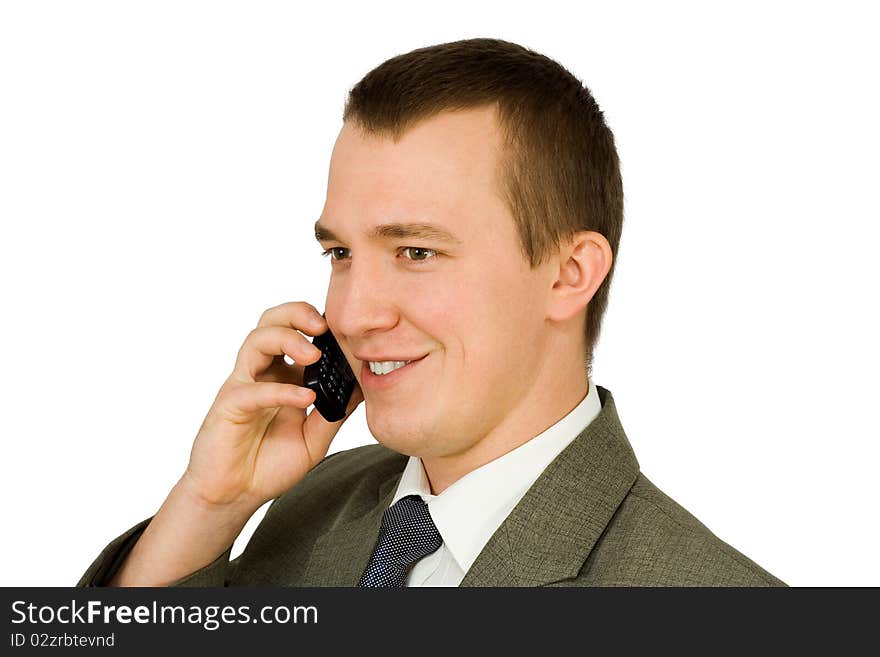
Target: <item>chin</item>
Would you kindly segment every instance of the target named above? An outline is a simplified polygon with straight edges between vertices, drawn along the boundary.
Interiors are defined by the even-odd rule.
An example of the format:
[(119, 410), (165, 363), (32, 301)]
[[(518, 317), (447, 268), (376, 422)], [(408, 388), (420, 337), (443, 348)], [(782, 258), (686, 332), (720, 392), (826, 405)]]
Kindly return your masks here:
[(407, 456), (422, 456), (422, 451), (419, 447), (419, 442), (415, 440), (394, 436), (380, 435), (372, 431), (374, 437), (379, 444), (388, 449), (397, 453)]
[(411, 419), (400, 417), (386, 417), (385, 413), (380, 414), (380, 418), (372, 417), (367, 413), (367, 422), (369, 430), (378, 443), (391, 450), (409, 456), (419, 456), (424, 452), (425, 434), (419, 431), (413, 431), (413, 423)]

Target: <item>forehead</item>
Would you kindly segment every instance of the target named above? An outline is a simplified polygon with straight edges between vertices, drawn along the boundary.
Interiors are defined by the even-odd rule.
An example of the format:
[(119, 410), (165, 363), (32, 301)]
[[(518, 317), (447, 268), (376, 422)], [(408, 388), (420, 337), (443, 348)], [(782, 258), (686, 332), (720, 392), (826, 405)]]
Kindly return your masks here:
[(364, 134), (356, 123), (345, 123), (337, 139), (331, 159), (326, 202), (320, 223), (332, 230), (343, 229), (345, 224), (356, 222), (361, 226), (394, 222), (433, 222), (460, 229), (469, 224), (474, 216), (496, 211), (502, 203), (498, 194), (497, 165), (501, 141), (494, 107), (485, 107), (438, 114), (411, 127), (395, 142), (389, 137)]

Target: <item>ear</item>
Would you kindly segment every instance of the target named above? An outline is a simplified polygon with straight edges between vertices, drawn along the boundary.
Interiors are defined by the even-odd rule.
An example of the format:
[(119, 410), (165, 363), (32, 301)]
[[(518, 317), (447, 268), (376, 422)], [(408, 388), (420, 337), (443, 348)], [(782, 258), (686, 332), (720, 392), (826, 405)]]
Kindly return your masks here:
[(572, 237), (561, 244), (558, 256), (559, 268), (551, 289), (548, 307), (548, 318), (559, 322), (569, 320), (582, 312), (586, 307), (606, 277), (612, 265), (613, 255), (611, 247), (607, 239), (598, 232), (590, 231), (576, 232)]

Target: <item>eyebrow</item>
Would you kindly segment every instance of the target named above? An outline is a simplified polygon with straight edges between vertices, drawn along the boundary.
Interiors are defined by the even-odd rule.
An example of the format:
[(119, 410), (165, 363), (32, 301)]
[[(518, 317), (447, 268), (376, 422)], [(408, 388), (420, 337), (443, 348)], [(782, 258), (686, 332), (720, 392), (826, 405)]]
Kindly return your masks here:
[[(461, 240), (445, 229), (434, 224), (414, 222), (406, 223), (395, 222), (379, 225), (366, 232), (366, 237), (371, 240), (385, 240), (407, 238), (416, 238), (443, 241), (456, 244), (461, 244)], [(332, 230), (322, 225), (319, 220), (315, 225), (315, 238), (319, 241), (341, 241)]]

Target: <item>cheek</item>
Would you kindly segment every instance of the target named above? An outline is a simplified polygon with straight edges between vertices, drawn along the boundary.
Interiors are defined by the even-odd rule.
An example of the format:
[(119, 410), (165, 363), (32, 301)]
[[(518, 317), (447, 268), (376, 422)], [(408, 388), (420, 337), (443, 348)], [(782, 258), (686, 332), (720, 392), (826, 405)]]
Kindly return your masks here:
[(523, 319), (534, 315), (536, 308), (533, 280), (519, 269), (504, 270), (497, 268), (484, 273), (478, 282), (472, 283), (470, 294), (475, 298), (471, 301), (473, 307), (482, 309), (480, 313), (484, 318), (485, 325), (495, 330), (512, 330), (523, 325)]
[(454, 324), (455, 336), (460, 340), (467, 367), (474, 368), (487, 374), (494, 371), (510, 369), (511, 361), (520, 361), (529, 350), (534, 351), (534, 325), (538, 308), (534, 290), (527, 280), (506, 271), (482, 272), (482, 276), (461, 283), (446, 308), (448, 316), (444, 321)]
[[(433, 318), (442, 315), (455, 301), (458, 286), (453, 278), (440, 271), (427, 273), (422, 275), (415, 275), (410, 278), (401, 280), (395, 289), (396, 302), (404, 310), (411, 309), (424, 316)], [(413, 317), (414, 321), (418, 314)]]

